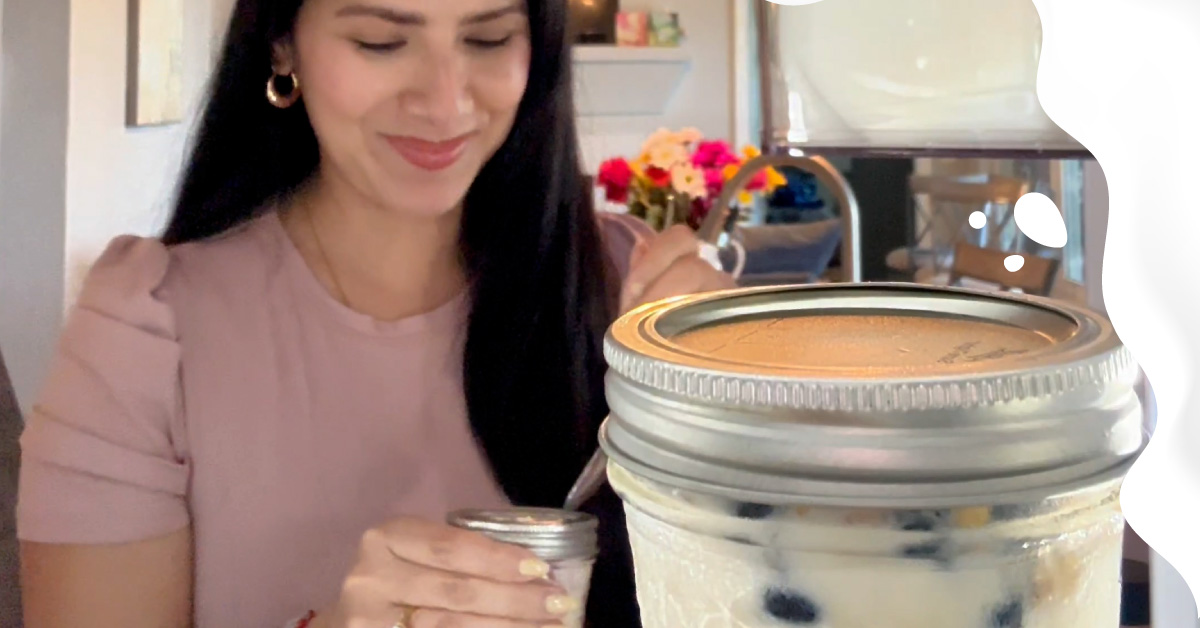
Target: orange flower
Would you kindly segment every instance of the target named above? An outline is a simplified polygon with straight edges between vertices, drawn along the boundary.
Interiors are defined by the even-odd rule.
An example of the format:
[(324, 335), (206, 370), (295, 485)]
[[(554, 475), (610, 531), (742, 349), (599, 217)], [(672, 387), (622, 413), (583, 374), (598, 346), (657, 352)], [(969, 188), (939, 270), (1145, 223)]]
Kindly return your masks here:
[(766, 180), (766, 188), (768, 191), (772, 191), (787, 184), (787, 180), (779, 171), (772, 167), (766, 169), (767, 182)]
[[(722, 173), (726, 182), (730, 181), (737, 175), (741, 168), (742, 164), (729, 164), (723, 168)], [(750, 203), (753, 199), (752, 194), (743, 186), (737, 197), (739, 203), (746, 204)]]
[[(753, 201), (753, 192), (765, 189), (769, 192), (772, 188), (772, 182), (777, 182), (781, 180), (786, 183), (781, 174), (772, 167), (756, 173), (742, 188), (737, 197), (739, 203), (748, 204)], [(744, 163), (726, 165), (722, 170), (722, 174), (726, 182), (732, 180), (743, 167)], [(757, 150), (752, 147), (747, 147), (742, 152), (752, 159)]]

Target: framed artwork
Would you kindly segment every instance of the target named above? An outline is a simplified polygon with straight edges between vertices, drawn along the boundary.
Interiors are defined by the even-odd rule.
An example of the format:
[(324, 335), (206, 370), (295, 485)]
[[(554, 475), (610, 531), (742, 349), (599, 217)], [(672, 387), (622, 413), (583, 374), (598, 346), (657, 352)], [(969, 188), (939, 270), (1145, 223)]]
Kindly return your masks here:
[(182, 64), (182, 54), (184, 27), (184, 0), (129, 0), (129, 38), (126, 107), (126, 125), (132, 127), (163, 125), (182, 122), (184, 114)]

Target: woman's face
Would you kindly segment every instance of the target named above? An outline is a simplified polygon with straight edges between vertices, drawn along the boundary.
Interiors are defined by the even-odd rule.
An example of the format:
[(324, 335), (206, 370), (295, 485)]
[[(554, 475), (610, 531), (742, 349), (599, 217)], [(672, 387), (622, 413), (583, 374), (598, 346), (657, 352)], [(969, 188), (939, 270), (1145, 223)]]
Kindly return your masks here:
[(322, 150), (322, 175), (350, 185), (364, 200), (401, 213), (435, 216), (456, 208), (479, 171), (508, 136), (526, 86), (530, 55), (529, 25), (523, 0), (306, 0), (300, 10), (291, 42), (276, 49), (276, 70), (282, 74), (294, 71), (300, 80), (303, 99)]

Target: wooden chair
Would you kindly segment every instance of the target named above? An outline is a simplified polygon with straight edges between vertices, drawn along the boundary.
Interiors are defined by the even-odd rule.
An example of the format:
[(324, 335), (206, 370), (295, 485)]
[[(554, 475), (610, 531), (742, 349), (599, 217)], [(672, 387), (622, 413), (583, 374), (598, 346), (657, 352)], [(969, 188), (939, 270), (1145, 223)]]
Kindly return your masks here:
[(983, 248), (959, 241), (955, 246), (950, 272), (950, 285), (956, 285), (964, 278), (972, 279), (998, 285), (1003, 289), (1008, 290), (1018, 289), (1027, 294), (1043, 296), (1049, 295), (1058, 273), (1059, 261), (1038, 256), (1023, 255), (1024, 265), (1016, 271), (1009, 271), (1004, 265), (1005, 259), (1016, 254), (1009, 252)]
[[(909, 235), (909, 246), (888, 253), (886, 265), (896, 273), (913, 273), (925, 267), (935, 275), (945, 270), (941, 260), (947, 257), (955, 241), (964, 240), (978, 246), (990, 246), (1006, 249), (1015, 243), (1016, 230), (1012, 218), (1012, 209), (1018, 199), (1031, 189), (1026, 180), (993, 175), (982, 174), (966, 176), (938, 176), (914, 175), (909, 178), (913, 228)], [(968, 225), (968, 215), (977, 210), (988, 216), (988, 223), (982, 230), (973, 230)], [(917, 202), (920, 197), (926, 200), (924, 204)]]
[[(910, 186), (913, 197), (925, 197), (928, 201), (928, 211), (921, 212), (919, 204), (914, 207), (924, 223), (920, 231), (915, 233), (913, 244), (916, 247), (944, 245), (962, 238), (980, 246), (997, 246), (1006, 250), (1014, 242), (998, 240), (1007, 233), (1015, 235), (1012, 223), (1012, 209), (1018, 199), (1030, 190), (1029, 182), (1021, 179), (988, 175), (968, 177), (948, 177), (915, 175), (910, 178)], [(983, 211), (988, 217), (990, 223), (981, 230), (966, 230), (968, 215), (975, 210)], [(942, 226), (947, 232), (939, 234), (937, 228)]]
[(977, 177), (952, 177), (913, 175), (910, 179), (910, 187), (913, 195), (926, 195), (940, 201), (964, 203), (983, 203), (1012, 204), (1029, 190), (1029, 183), (1021, 179), (989, 175), (984, 175)]

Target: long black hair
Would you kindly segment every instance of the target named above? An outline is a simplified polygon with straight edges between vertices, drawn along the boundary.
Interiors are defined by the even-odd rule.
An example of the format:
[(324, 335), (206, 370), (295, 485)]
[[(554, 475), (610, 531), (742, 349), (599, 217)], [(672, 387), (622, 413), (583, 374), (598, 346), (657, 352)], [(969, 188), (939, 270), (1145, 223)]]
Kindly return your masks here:
[[(510, 135), (477, 176), (464, 201), (460, 246), (470, 282), (471, 304), (464, 358), (465, 391), (470, 424), (501, 486), (512, 501), (519, 505), (558, 506), (596, 445), (597, 426), (607, 412), (603, 391), (602, 336), (615, 311), (615, 290), (579, 160), (565, 0), (527, 0), (532, 52), (527, 86)], [(285, 199), (316, 172), (320, 160), (317, 141), (301, 100), (288, 109), (277, 109), (266, 101), (264, 90), (272, 71), (272, 45), (290, 35), (302, 0), (239, 0), (234, 10), (222, 55), (163, 240), (167, 245), (209, 238), (251, 219), (275, 202)], [(637, 626), (620, 506), (609, 491), (588, 507), (601, 515), (605, 554), (597, 566), (588, 620), (600, 626)]]

